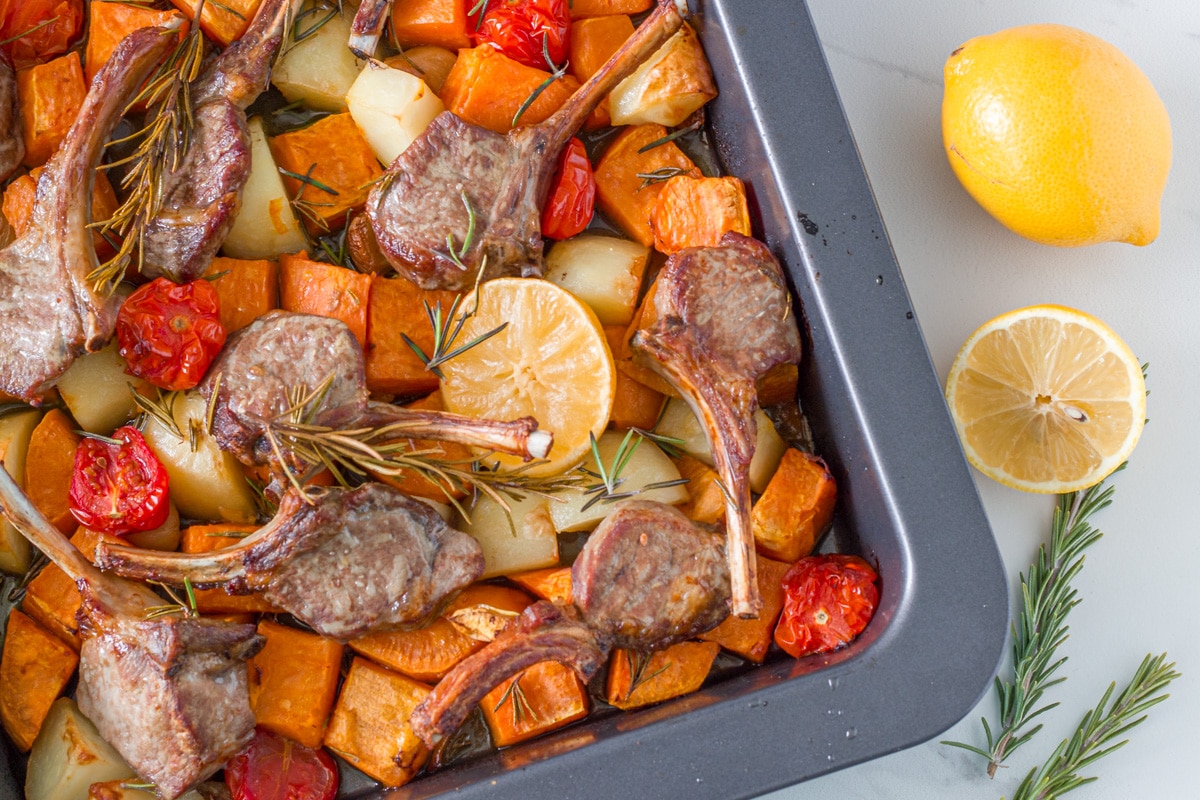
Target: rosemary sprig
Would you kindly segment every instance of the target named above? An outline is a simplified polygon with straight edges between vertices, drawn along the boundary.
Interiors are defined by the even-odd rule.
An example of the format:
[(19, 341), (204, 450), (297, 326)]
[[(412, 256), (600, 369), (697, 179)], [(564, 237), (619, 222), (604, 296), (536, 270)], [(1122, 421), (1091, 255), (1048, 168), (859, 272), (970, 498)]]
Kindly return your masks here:
[(1109, 706), (1109, 701), (1116, 687), (1115, 682), (1108, 686), (1097, 706), (1085, 713), (1071, 737), (1062, 741), (1048, 760), (1039, 768), (1032, 769), (1017, 788), (1012, 800), (1052, 800), (1074, 789), (1097, 780), (1095, 776), (1082, 777), (1079, 773), (1083, 768), (1128, 744), (1128, 739), (1108, 744), (1147, 719), (1147, 710), (1170, 697), (1165, 692), (1171, 682), (1181, 675), (1174, 670), (1175, 663), (1166, 663), (1166, 653), (1155, 656), (1148, 653), (1127, 685)]
[(172, 588), (164, 584), (156, 584), (169, 596), (171, 602), (146, 608), (143, 617), (148, 620), (179, 614), (188, 618), (195, 618), (199, 616), (195, 592), (189, 578), (184, 578), (183, 586), (185, 594), (184, 598), (179, 597)]
[(649, 483), (634, 490), (618, 491), (624, 480), (621, 476), (637, 448), (645, 438), (638, 429), (631, 428), (626, 433), (609, 464), (605, 465), (595, 434), (589, 433), (591, 453), (596, 466), (594, 470), (581, 465), (579, 471), (597, 481), (584, 490), (584, 495), (591, 495), (590, 499), (582, 505), (581, 510), (585, 511), (600, 502), (608, 503), (634, 496), (644, 491), (681, 485), (688, 482), (687, 478)]
[[(467, 267), (463, 260), (473, 244), (476, 226), (476, 214), (464, 189), (460, 194), (468, 215), (468, 229), (461, 246), (456, 248), (452, 234), (447, 234), (446, 240), (449, 256), (453, 262), (459, 269), (466, 271)], [(482, 275), (483, 271), (482, 266), (478, 274)]]
[(998, 729), (994, 733), (985, 716), (981, 721), (987, 744), (986, 749), (960, 742), (946, 741), (941, 743), (974, 752), (988, 760), (987, 773), (992, 777), (1007, 757), (1041, 730), (1042, 723), (1033, 724), (1037, 717), (1058, 706), (1057, 702), (1041, 704), (1045, 691), (1066, 679), (1054, 676), (1067, 657), (1057, 657), (1057, 649), (1068, 637), (1067, 614), (1081, 601), (1071, 583), (1084, 565), (1083, 551), (1103, 536), (1088, 520), (1111, 503), (1114, 489), (1106, 481), (1084, 490), (1059, 496), (1054, 515), (1049, 546), (1042, 546), (1026, 577), (1021, 575), (1023, 606), (1019, 619), (1012, 627), (1013, 678), (1003, 682), (998, 675), (994, 683), (1000, 706)]
[(687, 125), (677, 129), (645, 145), (638, 149), (637, 153), (642, 154), (673, 141), (678, 138), (687, 134), (698, 130), (703, 127), (704, 119), (700, 116), (694, 121)]
[(127, 197), (108, 220), (92, 224), (105, 235), (118, 234), (122, 239), (115, 255), (92, 271), (88, 276), (96, 291), (110, 294), (121, 281), (137, 246), (140, 255), (145, 226), (158, 214), (161, 207), (166, 172), (175, 172), (190, 144), (194, 122), (190, 86), (200, 74), (205, 52), (205, 40), (199, 22), (206, 0), (199, 0), (191, 27), (130, 104), (144, 103), (148, 109), (146, 126), (129, 136), (109, 143), (139, 141), (132, 155), (103, 165), (105, 169), (126, 164), (130, 167), (120, 183)]
[(527, 716), (536, 723), (540, 720), (519, 683), (526, 673), (522, 672), (511, 682), (493, 709), (493, 713), (498, 713), (505, 704), (511, 702), (512, 706), (514, 728), (522, 725)]
[(174, 403), (178, 396), (178, 392), (168, 392), (164, 395), (161, 390), (156, 390), (156, 395), (152, 398), (140, 393), (132, 383), (127, 383), (128, 387), (135, 405), (141, 413), (152, 418), (182, 442), (185, 438), (173, 415), (173, 409)]
[(60, 16), (56, 15), (44, 20), (19, 33), (0, 41), (0, 46), (11, 44), (32, 34), (41, 29), (54, 24), (59, 21)]
[(476, 280), (473, 307), (469, 310), (459, 311), (463, 298), (461, 294), (456, 296), (447, 312), (443, 314), (440, 301), (432, 308), (426, 300), (423, 304), (433, 332), (434, 343), (431, 354), (427, 355), (421, 347), (406, 334), (401, 333), (403, 340), (425, 365), (425, 369), (440, 378), (444, 377), (440, 369), (441, 365), (475, 347), (502, 332), (507, 326), (507, 321), (461, 345), (456, 344), (466, 322), (478, 312), (479, 302), (479, 279), (485, 271), (481, 268)]
[(624, 651), (631, 676), (630, 684), (623, 699), (628, 700), (641, 685), (664, 673), (670, 665), (665, 663), (653, 672), (647, 675), (646, 671), (650, 664), (653, 656), (653, 652), (636, 652), (628, 649)]
[(517, 127), (519, 121), (543, 92), (551, 85), (565, 76), (570, 62), (565, 61), (561, 66), (554, 66), (547, 55), (547, 62), (552, 68), (552, 72), (542, 83), (537, 86), (518, 108), (512, 120), (511, 127)]
[(679, 167), (669, 166), (659, 168), (650, 172), (642, 173), (636, 173), (636, 177), (642, 179), (642, 183), (638, 187), (637, 192), (653, 184), (666, 181), (674, 177), (685, 174), (686, 170)]

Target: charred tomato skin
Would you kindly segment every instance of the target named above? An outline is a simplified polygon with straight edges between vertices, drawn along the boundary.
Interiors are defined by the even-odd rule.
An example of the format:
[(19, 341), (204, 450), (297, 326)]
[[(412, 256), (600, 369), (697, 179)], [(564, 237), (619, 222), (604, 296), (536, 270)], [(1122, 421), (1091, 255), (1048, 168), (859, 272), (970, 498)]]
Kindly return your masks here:
[[(519, 63), (542, 70), (553, 71), (564, 64), (567, 58), (571, 20), (568, 0), (487, 0), (485, 6), (467, 19), (473, 44), (489, 44)], [(474, 0), (468, 0), (469, 9), (474, 10)], [(547, 63), (547, 53), (552, 63)]]
[(124, 426), (113, 433), (111, 441), (86, 436), (77, 447), (69, 490), (69, 508), (76, 521), (88, 528), (110, 534), (119, 535), (156, 528), (164, 523), (169, 513), (169, 483), (166, 469), (146, 443), (141, 433), (133, 426)]
[(541, 225), (543, 236), (557, 240), (569, 238), (583, 232), (593, 217), (597, 184), (583, 141), (573, 136), (559, 157), (557, 168), (546, 203), (543, 209)]
[(308, 748), (277, 734), (260, 727), (249, 744), (229, 761), (225, 769), (225, 781), (233, 800), (333, 800), (337, 793), (339, 777), (336, 765), (332, 757), (324, 750)]
[(867, 562), (858, 556), (838, 554), (807, 556), (794, 563), (783, 578), (784, 607), (774, 633), (774, 640), (779, 647), (794, 657), (798, 657), (831, 651), (847, 644), (861, 633), (873, 616), (879, 600), (878, 575)]
[(123, 303), (117, 318), (116, 332), (121, 355), (126, 359), (128, 373), (161, 388), (173, 391), (195, 388), (226, 341), (226, 332), (220, 321), (218, 294), (209, 281), (201, 279), (178, 285), (165, 278), (157, 278), (134, 291)]

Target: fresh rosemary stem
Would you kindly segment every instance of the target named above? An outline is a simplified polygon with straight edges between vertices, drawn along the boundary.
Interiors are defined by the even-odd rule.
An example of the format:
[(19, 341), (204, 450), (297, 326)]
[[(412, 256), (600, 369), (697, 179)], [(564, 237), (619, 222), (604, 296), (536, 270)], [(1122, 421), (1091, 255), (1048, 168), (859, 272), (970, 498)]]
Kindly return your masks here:
[(1171, 682), (1180, 676), (1174, 669), (1175, 663), (1166, 663), (1166, 653), (1155, 656), (1148, 653), (1129, 682), (1110, 706), (1109, 701), (1116, 687), (1115, 682), (1109, 685), (1096, 707), (1085, 713), (1071, 737), (1062, 741), (1048, 760), (1039, 768), (1032, 769), (1026, 776), (1013, 796), (1013, 800), (1052, 800), (1074, 789), (1097, 780), (1095, 776), (1082, 777), (1078, 771), (1129, 743), (1127, 739), (1108, 744), (1146, 719), (1148, 709), (1170, 697), (1165, 692)]
[(1026, 576), (1021, 576), (1022, 608), (1019, 618), (1012, 626), (1012, 678), (1006, 681), (997, 676), (994, 683), (1000, 707), (998, 724), (995, 732), (985, 716), (981, 721), (986, 740), (986, 749), (960, 742), (946, 741), (942, 743), (973, 752), (987, 759), (987, 774), (992, 777), (1008, 757), (1040, 731), (1043, 724), (1034, 721), (1041, 715), (1058, 706), (1057, 702), (1041, 703), (1046, 690), (1066, 679), (1054, 676), (1066, 659), (1057, 655), (1059, 646), (1068, 638), (1067, 615), (1081, 601), (1071, 583), (1084, 564), (1083, 552), (1103, 536), (1088, 520), (1112, 502), (1113, 488), (1106, 481), (1084, 490), (1060, 496), (1055, 510), (1050, 541), (1041, 547)]

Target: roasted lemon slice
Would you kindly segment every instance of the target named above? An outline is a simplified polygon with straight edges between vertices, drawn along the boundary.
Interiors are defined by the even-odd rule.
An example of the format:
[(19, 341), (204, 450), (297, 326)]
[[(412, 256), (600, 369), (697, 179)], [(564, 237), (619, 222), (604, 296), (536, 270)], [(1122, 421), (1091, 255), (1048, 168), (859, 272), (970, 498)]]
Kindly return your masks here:
[(1140, 364), (1128, 346), (1103, 322), (1083, 312), (1061, 306), (1041, 305), (1014, 310), (985, 323), (968, 338), (951, 366), (945, 394), (968, 460), (985, 474), (1006, 485), (1035, 493), (1066, 493), (1097, 484), (1126, 460), (1138, 441), (1145, 419), (1145, 384)]

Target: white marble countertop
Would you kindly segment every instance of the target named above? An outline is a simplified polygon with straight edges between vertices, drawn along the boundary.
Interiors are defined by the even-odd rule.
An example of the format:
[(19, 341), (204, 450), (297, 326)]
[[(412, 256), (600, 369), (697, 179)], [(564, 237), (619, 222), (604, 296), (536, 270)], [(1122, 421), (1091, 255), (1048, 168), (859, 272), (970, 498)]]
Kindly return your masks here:
[[(979, 324), (1002, 312), (1034, 303), (1060, 303), (1087, 311), (1108, 322), (1149, 366), (1148, 425), (1127, 469), (1113, 479), (1116, 500), (1095, 519), (1105, 538), (1091, 548), (1076, 584), (1083, 602), (1071, 613), (1062, 684), (1049, 691), (1062, 705), (1044, 716), (1045, 728), (990, 781), (979, 757), (932, 742), (774, 793), (771, 800), (814, 798), (920, 800), (1011, 797), (1024, 774), (1047, 757), (1114, 680), (1122, 687), (1145, 654), (1167, 652), (1184, 676), (1173, 684), (1169, 700), (1151, 710), (1148, 721), (1131, 732), (1129, 745), (1086, 770), (1100, 780), (1068, 795), (1079, 800), (1195, 799), (1195, 716), (1200, 710), (1200, 624), (1194, 611), (1200, 567), (1200, 490), (1200, 325), (1195, 308), (1200, 301), (1200, 7), (1196, 0), (911, 0), (807, 0), (935, 365), (943, 380), (961, 343)], [(1117, 243), (1065, 250), (1031, 243), (1009, 232), (984, 212), (957, 183), (941, 150), (940, 117), (943, 62), (955, 47), (973, 36), (1033, 22), (1057, 22), (1084, 29), (1118, 46), (1146, 72), (1169, 109), (1174, 137), (1174, 161), (1162, 205), (1162, 228), (1158, 241), (1141, 248)], [(1007, 489), (975, 472), (975, 478), (1012, 582), (1014, 604), (1019, 596), (1018, 581), (1049, 531), (1053, 499)], [(995, 694), (989, 691), (970, 714), (942, 737), (982, 744), (981, 715), (996, 718)]]

